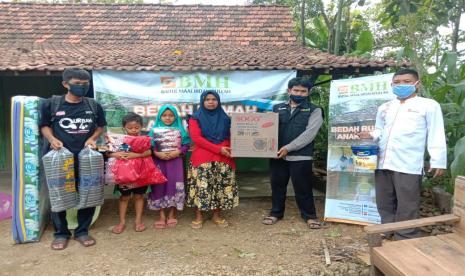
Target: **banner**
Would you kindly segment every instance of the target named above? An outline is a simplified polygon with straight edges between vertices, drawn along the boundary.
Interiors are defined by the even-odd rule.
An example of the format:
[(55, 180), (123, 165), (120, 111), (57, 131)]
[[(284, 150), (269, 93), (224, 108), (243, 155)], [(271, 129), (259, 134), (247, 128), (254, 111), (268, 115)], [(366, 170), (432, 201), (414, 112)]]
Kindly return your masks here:
[(357, 134), (363, 131), (374, 131), (377, 109), (381, 104), (394, 98), (391, 88), (392, 74), (374, 76), (332, 81), (330, 89), (328, 153), (327, 164), (327, 185), (325, 209), (325, 220), (350, 222), (359, 224), (380, 223), (380, 218), (377, 210), (375, 198), (374, 171), (376, 163), (376, 146), (368, 144), (366, 140), (362, 142)]
[(159, 108), (165, 104), (171, 104), (175, 106), (182, 118), (196, 111), (198, 107), (201, 93), (206, 90), (213, 90), (219, 93), (224, 110), (228, 113), (260, 112), (271, 110), (272, 106), (286, 99), (288, 81), (296, 76), (296, 70), (248, 71), (191, 72), (156, 72), (138, 71), (130, 72), (124, 71), (94, 70), (93, 74), (94, 96), (102, 105), (106, 113), (109, 129), (121, 130), (121, 119), (129, 110), (144, 117), (144, 130), (149, 131), (154, 122)]

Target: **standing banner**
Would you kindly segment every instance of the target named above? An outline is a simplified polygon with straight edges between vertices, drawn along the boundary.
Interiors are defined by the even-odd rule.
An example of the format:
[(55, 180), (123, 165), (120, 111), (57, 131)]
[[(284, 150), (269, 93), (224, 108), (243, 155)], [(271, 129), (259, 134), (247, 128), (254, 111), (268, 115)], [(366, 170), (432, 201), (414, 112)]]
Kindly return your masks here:
[(144, 130), (149, 131), (154, 123), (159, 107), (165, 104), (171, 104), (175, 106), (179, 114), (183, 117), (196, 111), (198, 107), (200, 95), (204, 90), (213, 90), (219, 93), (224, 110), (228, 113), (263, 112), (271, 110), (273, 105), (286, 99), (288, 81), (296, 76), (296, 70), (248, 71), (191, 72), (165, 72), (125, 71), (94, 70), (93, 74), (94, 96), (102, 105), (105, 111), (109, 129), (113, 132), (121, 132), (121, 119), (127, 112), (132, 111), (144, 117)]
[(332, 81), (330, 86), (328, 151), (327, 166), (327, 185), (325, 209), (325, 220), (361, 224), (381, 223), (377, 209), (375, 198), (374, 171), (376, 164), (377, 146), (372, 142), (360, 139), (357, 134), (362, 131), (374, 131), (377, 109), (381, 104), (394, 98), (391, 88), (392, 74), (381, 75)]

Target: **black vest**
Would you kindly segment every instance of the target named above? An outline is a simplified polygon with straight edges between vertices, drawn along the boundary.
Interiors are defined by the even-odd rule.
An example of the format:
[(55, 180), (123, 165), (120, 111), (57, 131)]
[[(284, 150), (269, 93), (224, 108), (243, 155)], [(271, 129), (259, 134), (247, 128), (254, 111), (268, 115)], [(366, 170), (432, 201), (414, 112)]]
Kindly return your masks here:
[[(283, 103), (273, 106), (273, 112), (279, 113), (279, 131), (278, 144), (280, 148), (290, 143), (306, 130), (310, 116), (314, 110), (320, 107), (308, 102), (304, 102), (297, 106), (294, 110), (291, 115), (291, 108), (289, 103)], [(314, 140), (312, 142), (299, 150), (290, 152), (287, 154), (290, 156), (313, 156), (314, 148)]]

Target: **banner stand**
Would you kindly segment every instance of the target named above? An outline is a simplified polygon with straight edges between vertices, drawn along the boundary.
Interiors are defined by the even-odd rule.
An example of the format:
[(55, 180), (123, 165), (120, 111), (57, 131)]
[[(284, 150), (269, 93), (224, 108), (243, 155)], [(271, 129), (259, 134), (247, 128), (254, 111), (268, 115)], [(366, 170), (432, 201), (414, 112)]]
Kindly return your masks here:
[(363, 226), (373, 225), (375, 223), (361, 222), (363, 221), (350, 220), (344, 219), (330, 218), (326, 218), (325, 216), (324, 221), (329, 222), (343, 223), (348, 224), (353, 224)]
[(375, 181), (374, 172), (377, 165), (377, 159), (378, 147), (375, 141), (359, 139), (359, 132), (370, 132), (375, 129), (376, 115), (380, 105), (394, 98), (391, 86), (393, 74), (386, 74), (365, 77), (339, 80), (332, 80), (330, 87), (329, 112), (328, 119), (329, 123), (326, 196), (324, 221), (363, 225), (377, 224), (381, 223), (376, 204)]

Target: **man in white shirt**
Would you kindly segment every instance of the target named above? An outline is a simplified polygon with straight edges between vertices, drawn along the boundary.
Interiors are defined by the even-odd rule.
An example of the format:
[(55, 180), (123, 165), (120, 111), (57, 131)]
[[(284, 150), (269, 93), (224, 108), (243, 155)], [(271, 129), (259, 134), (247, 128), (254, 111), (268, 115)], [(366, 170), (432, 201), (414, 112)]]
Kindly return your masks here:
[[(419, 97), (416, 93), (420, 84), (418, 73), (411, 69), (402, 69), (395, 73), (392, 82), (393, 93), (398, 97), (378, 107), (375, 129), (372, 133), (360, 133), (360, 138), (367, 138), (371, 136), (379, 145), (379, 152), (378, 168), (375, 172), (376, 192), (376, 200), (378, 211), (381, 217), (381, 223), (387, 223), (419, 218), (421, 184), (422, 180), (425, 146), (430, 156), (430, 165), (428, 172), (434, 172), (433, 178), (442, 176), (447, 164), (447, 151), (442, 112), (439, 104), (435, 100)], [(418, 229), (410, 229), (395, 232), (393, 237), (397, 240), (418, 237), (419, 233)]]

